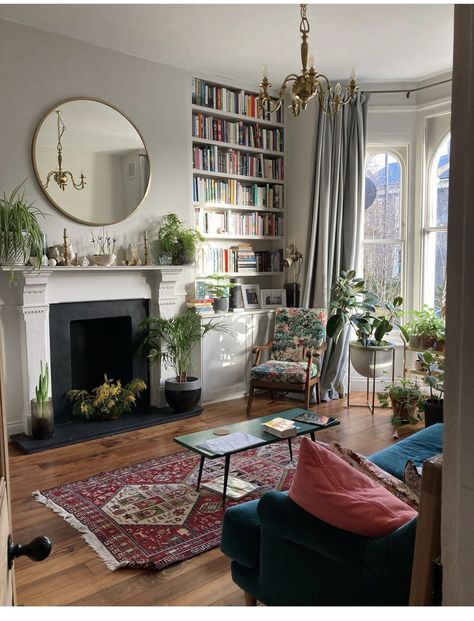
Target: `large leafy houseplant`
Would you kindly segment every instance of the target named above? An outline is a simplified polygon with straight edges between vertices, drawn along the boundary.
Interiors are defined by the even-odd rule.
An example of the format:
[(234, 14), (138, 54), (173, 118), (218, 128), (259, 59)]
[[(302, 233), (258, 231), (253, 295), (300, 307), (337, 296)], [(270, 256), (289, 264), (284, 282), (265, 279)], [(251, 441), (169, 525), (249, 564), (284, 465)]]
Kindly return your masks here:
[(183, 313), (171, 318), (157, 317), (150, 317), (141, 326), (147, 329), (142, 346), (148, 352), (148, 356), (152, 363), (162, 363), (167, 367), (173, 369), (174, 377), (165, 380), (165, 396), (168, 403), (175, 412), (189, 412), (198, 406), (201, 396), (201, 379), (189, 375), (192, 367), (192, 354), (194, 349), (204, 336), (212, 331), (227, 333), (231, 331), (220, 322), (212, 321), (204, 321), (194, 308), (190, 308)]
[(404, 300), (399, 296), (395, 297), (393, 302), (380, 303), (375, 293), (366, 289), (364, 279), (356, 277), (356, 272), (352, 270), (347, 272), (343, 271), (337, 278), (332, 290), (332, 301), (329, 306), (332, 312), (327, 324), (327, 335), (336, 341), (344, 328), (348, 324), (354, 328), (358, 343), (364, 347), (379, 346), (385, 343), (384, 337), (391, 332), (394, 326), (398, 327), (404, 339), (408, 341), (408, 334), (401, 323), (402, 311), (401, 306)]
[(165, 216), (158, 232), (158, 251), (160, 255), (164, 255), (170, 257), (172, 264), (177, 265), (193, 263), (199, 244), (204, 241), (203, 237), (196, 229), (190, 228), (185, 228), (183, 222), (176, 214), (170, 213)]
[(4, 192), (0, 200), (0, 263), (6, 265), (24, 265), (30, 257), (35, 257), (35, 262), (39, 268), (43, 252), (43, 243), (42, 232), (38, 220), (39, 216), (45, 217), (41, 211), (34, 207), (32, 202), (26, 200), (23, 182), (15, 187), (8, 197)]

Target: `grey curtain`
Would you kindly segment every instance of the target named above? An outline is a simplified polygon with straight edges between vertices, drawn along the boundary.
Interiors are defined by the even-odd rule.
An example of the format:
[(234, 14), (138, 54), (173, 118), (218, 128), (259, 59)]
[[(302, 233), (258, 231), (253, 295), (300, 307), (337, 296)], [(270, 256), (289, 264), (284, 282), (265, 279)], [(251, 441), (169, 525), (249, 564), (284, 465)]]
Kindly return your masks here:
[[(359, 92), (354, 101), (348, 104), (334, 117), (326, 116), (318, 107), (315, 132), (313, 190), (311, 230), (307, 248), (306, 275), (303, 296), (303, 306), (328, 308), (333, 283), (340, 270), (357, 269), (363, 210), (367, 112), (368, 96)], [(321, 396), (324, 400), (337, 398), (344, 393), (344, 381), (349, 335), (347, 328), (340, 337), (336, 345), (328, 341), (328, 351), (325, 357), (321, 374)]]

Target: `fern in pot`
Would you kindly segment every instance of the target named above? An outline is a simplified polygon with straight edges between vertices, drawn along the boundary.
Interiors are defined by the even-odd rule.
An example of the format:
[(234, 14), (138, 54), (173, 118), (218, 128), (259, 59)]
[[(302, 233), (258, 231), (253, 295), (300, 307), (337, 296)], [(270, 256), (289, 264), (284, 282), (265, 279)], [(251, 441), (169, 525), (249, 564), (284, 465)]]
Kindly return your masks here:
[(204, 237), (195, 229), (191, 228), (185, 228), (183, 222), (176, 214), (170, 213), (165, 216), (159, 229), (157, 243), (160, 262), (163, 263), (163, 259), (169, 260), (174, 265), (185, 265), (192, 264), (195, 259), (197, 249), (200, 243), (204, 241)]
[(7, 197), (5, 191), (0, 199), (0, 264), (12, 266), (26, 264), (30, 257), (35, 257), (37, 266), (40, 266), (43, 253), (43, 245), (42, 232), (38, 220), (39, 216), (45, 217), (41, 211), (33, 207), (33, 203), (26, 200), (22, 181)]
[(151, 362), (157, 364), (163, 363), (167, 368), (174, 370), (174, 377), (168, 378), (165, 383), (165, 396), (168, 403), (175, 412), (187, 412), (192, 410), (200, 404), (201, 392), (201, 379), (190, 375), (192, 367), (192, 354), (194, 349), (205, 336), (212, 331), (224, 333), (230, 333), (229, 329), (220, 322), (214, 320), (204, 321), (194, 308), (170, 318), (158, 317), (151, 317), (142, 324), (142, 328), (146, 330), (141, 349), (148, 352), (148, 356)]

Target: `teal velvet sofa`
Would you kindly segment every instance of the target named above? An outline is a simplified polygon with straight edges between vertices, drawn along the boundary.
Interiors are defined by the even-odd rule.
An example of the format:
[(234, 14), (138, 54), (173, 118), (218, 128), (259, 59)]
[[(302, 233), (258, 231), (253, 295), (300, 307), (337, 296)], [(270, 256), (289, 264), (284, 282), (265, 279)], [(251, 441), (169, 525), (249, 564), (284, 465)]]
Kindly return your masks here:
[[(401, 606), (408, 605), (417, 519), (412, 520), (386, 537), (368, 538), (338, 529), (316, 518), (295, 504), (285, 492), (270, 491), (261, 498), (228, 508), (224, 515), (221, 550), (232, 559), (231, 568), (233, 581), (245, 592), (247, 603), (257, 600), (267, 605), (282, 606)], [(396, 476), (403, 472), (402, 465), (410, 458), (417, 464), (442, 451), (442, 434), (443, 424), (439, 424), (425, 429), (369, 457), (373, 461)]]

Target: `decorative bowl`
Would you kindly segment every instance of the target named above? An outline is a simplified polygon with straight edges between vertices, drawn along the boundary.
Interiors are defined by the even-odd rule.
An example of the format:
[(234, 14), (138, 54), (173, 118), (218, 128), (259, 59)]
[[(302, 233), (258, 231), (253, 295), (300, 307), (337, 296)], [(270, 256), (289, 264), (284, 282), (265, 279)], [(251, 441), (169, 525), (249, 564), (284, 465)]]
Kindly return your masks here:
[(90, 255), (89, 258), (94, 265), (106, 267), (110, 266), (114, 264), (117, 258), (115, 254), (101, 254), (97, 255)]

